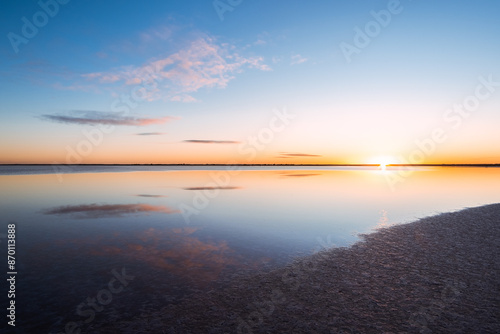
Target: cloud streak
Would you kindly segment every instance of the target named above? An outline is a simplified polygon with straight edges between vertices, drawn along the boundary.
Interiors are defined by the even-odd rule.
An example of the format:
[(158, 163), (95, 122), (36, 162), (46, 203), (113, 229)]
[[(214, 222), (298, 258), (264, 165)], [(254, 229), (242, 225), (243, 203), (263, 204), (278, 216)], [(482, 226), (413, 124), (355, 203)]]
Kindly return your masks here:
[(187, 143), (206, 144), (238, 144), (241, 142), (237, 141), (219, 140), (196, 140), (193, 139), (189, 140), (184, 140), (183, 142)]
[(291, 153), (281, 152), (279, 156), (276, 157), (279, 158), (286, 158), (303, 157), (321, 157), (321, 155), (308, 154), (302, 153)]
[(223, 186), (219, 187), (192, 187), (182, 188), (185, 190), (230, 190), (241, 189), (241, 187)]
[(138, 133), (135, 135), (142, 136), (148, 136), (163, 135), (167, 133), (155, 132), (146, 132), (144, 133)]
[(123, 116), (119, 113), (95, 111), (85, 111), (75, 110), (66, 115), (50, 114), (41, 115), (41, 119), (60, 123), (68, 124), (91, 125), (104, 125), (127, 126), (144, 126), (156, 124), (163, 124), (176, 118), (168, 116), (159, 118), (147, 118), (129, 117)]
[(138, 194), (134, 196), (140, 197), (153, 198), (160, 198), (169, 197), (164, 195), (147, 194)]

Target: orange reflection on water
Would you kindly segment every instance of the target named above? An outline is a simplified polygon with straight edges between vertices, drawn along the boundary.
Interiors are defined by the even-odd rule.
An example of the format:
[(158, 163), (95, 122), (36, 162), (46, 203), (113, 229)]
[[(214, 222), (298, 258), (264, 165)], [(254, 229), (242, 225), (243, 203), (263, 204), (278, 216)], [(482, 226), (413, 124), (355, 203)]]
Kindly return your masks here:
[(241, 266), (241, 260), (229, 246), (226, 241), (203, 241), (197, 238), (194, 234), (199, 228), (186, 227), (182, 228), (162, 229), (150, 228), (140, 233), (137, 237), (141, 243), (128, 243), (123, 255), (130, 259), (142, 262), (155, 267), (167, 270), (170, 273), (183, 280), (187, 279), (197, 284), (203, 284), (215, 281), (227, 266)]
[[(69, 246), (73, 249), (77, 249), (80, 256), (84, 251), (93, 256), (108, 257), (122, 257), (124, 263), (144, 264), (150, 267), (165, 270), (166, 278), (181, 282), (188, 281), (199, 286), (203, 286), (217, 280), (225, 270), (239, 268), (246, 269), (255, 268), (260, 264), (271, 260), (266, 258), (260, 258), (256, 260), (245, 259), (230, 248), (226, 241), (200, 240), (196, 233), (200, 229), (193, 227), (180, 227), (178, 228), (149, 228), (134, 234), (134, 238), (124, 232), (116, 231), (111, 235), (80, 239), (62, 240), (57, 241), (59, 246)], [(65, 255), (72, 255), (70, 251)]]

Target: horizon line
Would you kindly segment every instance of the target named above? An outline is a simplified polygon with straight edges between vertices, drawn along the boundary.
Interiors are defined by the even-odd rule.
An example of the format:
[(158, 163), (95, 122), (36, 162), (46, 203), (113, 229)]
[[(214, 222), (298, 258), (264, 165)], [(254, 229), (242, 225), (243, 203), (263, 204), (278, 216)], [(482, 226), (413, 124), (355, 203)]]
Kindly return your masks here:
[[(382, 165), (380, 164), (306, 164), (276, 164), (272, 163), (246, 164), (235, 164), (213, 163), (170, 163), (166, 164), (156, 163), (138, 163), (134, 164), (126, 163), (120, 163), (102, 164), (98, 163), (80, 164), (62, 164), (24, 163), (0, 163), (0, 166), (75, 166), (364, 166), (371, 167), (369, 166), (377, 167)], [(384, 166), (388, 167), (419, 166), (425, 167), (434, 166), (438, 167), (440, 166), (444, 167), (447, 166), (451, 167), (455, 166), (459, 167), (462, 166), (485, 167), (491, 166), (492, 167), (500, 167), (500, 163), (476, 163), (472, 164), (456, 163), (434, 163), (432, 164), (388, 164)]]

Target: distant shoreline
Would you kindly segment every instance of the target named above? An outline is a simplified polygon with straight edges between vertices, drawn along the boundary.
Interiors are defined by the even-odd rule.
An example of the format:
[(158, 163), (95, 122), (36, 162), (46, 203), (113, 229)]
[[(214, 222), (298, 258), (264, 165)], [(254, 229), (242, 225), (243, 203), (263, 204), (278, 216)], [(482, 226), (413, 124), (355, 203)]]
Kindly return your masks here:
[[(175, 164), (0, 164), (0, 166), (189, 166), (261, 166), (281, 166), (302, 167), (306, 166), (317, 167), (379, 167), (381, 164), (192, 164), (179, 163)], [(387, 167), (500, 167), (500, 163), (495, 164), (388, 164)]]

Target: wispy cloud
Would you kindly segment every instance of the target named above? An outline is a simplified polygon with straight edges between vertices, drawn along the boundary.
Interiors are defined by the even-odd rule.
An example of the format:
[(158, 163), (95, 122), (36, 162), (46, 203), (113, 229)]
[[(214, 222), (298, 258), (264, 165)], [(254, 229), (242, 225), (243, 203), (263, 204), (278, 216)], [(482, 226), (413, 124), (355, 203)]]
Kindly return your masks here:
[(278, 56), (274, 56), (272, 57), (272, 61), (275, 65), (276, 64), (282, 61), (283, 59), (283, 58)]
[(121, 113), (94, 111), (88, 111), (74, 110), (65, 115), (57, 114), (46, 114), (41, 116), (41, 119), (56, 122), (68, 124), (93, 125), (103, 124), (104, 125), (112, 125), (139, 126), (143, 126), (155, 124), (162, 124), (176, 118), (168, 116), (159, 118), (148, 118), (126, 117), (121, 115)]
[(185, 94), (182, 94), (173, 96), (172, 97), (170, 100), (176, 102), (187, 102), (185, 103), (193, 102), (197, 102), (197, 100), (193, 97), (189, 95)]
[(164, 206), (155, 206), (147, 204), (109, 204), (105, 205), (91, 204), (86, 205), (71, 205), (52, 208), (44, 211), (45, 214), (60, 215), (69, 215), (78, 218), (96, 218), (119, 217), (127, 214), (148, 213), (153, 212), (169, 214), (180, 212)]
[(223, 186), (219, 186), (221, 187), (192, 187), (182, 188), (185, 190), (230, 190), (241, 189), (241, 187)]
[(302, 157), (321, 157), (321, 155), (308, 154), (302, 153), (291, 153), (281, 152), (278, 158), (285, 158)]
[(291, 177), (306, 177), (319, 175), (321, 174), (313, 173), (298, 173), (294, 174), (281, 174), (282, 176)]
[(127, 36), (125, 40), (118, 40), (107, 46), (107, 51), (114, 55), (125, 54), (142, 55), (140, 56), (161, 52), (165, 50), (165, 48), (170, 48), (177, 32), (179, 32), (179, 27), (173, 23), (168, 25), (162, 25), (156, 26), (140, 31), (135, 34)]
[(173, 35), (175, 29), (172, 27), (163, 26), (159, 26), (159, 27), (150, 28), (150, 29), (141, 33), (140, 34), (140, 41), (144, 43), (145, 44), (154, 43), (158, 41), (158, 40), (165, 41), (170, 39)]
[(300, 54), (296, 54), (291, 56), (291, 65), (295, 65), (303, 63), (307, 61), (308, 59), (304, 57), (303, 58)]
[(237, 144), (241, 143), (238, 141), (220, 140), (196, 140), (193, 139), (189, 140), (184, 140), (183, 142), (189, 143), (206, 144)]
[(163, 135), (167, 133), (157, 132), (144, 132), (142, 133), (138, 133), (135, 135), (142, 136), (150, 136)]
[(158, 198), (169, 197), (164, 195), (147, 194), (138, 194), (134, 196), (140, 197), (153, 198)]
[[(197, 100), (191, 94), (203, 88), (217, 87), (222, 88), (226, 87), (229, 81), (233, 79), (235, 74), (243, 71), (245, 67), (266, 71), (271, 69), (263, 61), (263, 57), (245, 57), (239, 54), (234, 46), (227, 44), (218, 44), (215, 39), (204, 35), (195, 39), (178, 51), (164, 58), (150, 60), (141, 66), (128, 66), (109, 71), (88, 73), (81, 75), (86, 79), (104, 84), (119, 83), (127, 85), (143, 85), (148, 87), (145, 91), (147, 100), (154, 100), (163, 99), (182, 102), (193, 102)], [(148, 33), (143, 36), (144, 40), (149, 40), (160, 37), (164, 34), (168, 35), (170, 31), (157, 33)]]

